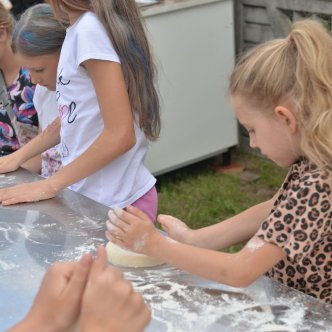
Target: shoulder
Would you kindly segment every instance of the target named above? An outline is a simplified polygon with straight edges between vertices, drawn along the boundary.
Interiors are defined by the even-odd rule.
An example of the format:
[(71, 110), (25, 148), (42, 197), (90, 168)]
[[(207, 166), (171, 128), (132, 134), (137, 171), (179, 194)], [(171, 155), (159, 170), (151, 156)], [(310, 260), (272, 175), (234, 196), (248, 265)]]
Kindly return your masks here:
[(103, 25), (99, 19), (98, 19), (97, 15), (92, 12), (88, 11), (81, 15), (75, 23), (67, 29), (67, 33), (72, 33), (73, 30), (77, 33), (95, 32), (97, 28), (98, 31), (96, 32), (100, 32), (100, 30), (106, 31)]
[(270, 227), (276, 230), (283, 231), (284, 229), (293, 230), (297, 228), (306, 229), (313, 227), (321, 228), (327, 222), (332, 218), (332, 212), (331, 189), (329, 182), (329, 174), (318, 170), (305, 162), (294, 164), (287, 176), (279, 195), (276, 200), (273, 208), (268, 218), (262, 224), (262, 229), (266, 231)]
[(327, 171), (320, 170), (313, 166), (308, 163), (304, 163), (301, 165), (297, 165), (291, 175), (290, 185), (288, 190), (295, 195), (292, 196), (299, 200), (308, 199), (308, 205), (316, 204), (320, 197), (329, 198), (331, 197), (331, 173)]
[(91, 12), (86, 12), (68, 29), (66, 39), (64, 45), (65, 45), (63, 53), (69, 54), (76, 58), (76, 66), (89, 59), (105, 60), (110, 61), (120, 62), (119, 58), (106, 29), (95, 14)]
[(306, 160), (302, 160), (294, 164), (288, 174), (284, 183), (283, 187), (284, 191), (289, 192), (295, 192), (299, 194), (301, 198), (307, 194), (308, 192), (312, 190), (322, 194), (323, 193), (330, 195), (331, 193), (331, 180), (332, 174), (328, 171), (323, 171), (318, 169)]

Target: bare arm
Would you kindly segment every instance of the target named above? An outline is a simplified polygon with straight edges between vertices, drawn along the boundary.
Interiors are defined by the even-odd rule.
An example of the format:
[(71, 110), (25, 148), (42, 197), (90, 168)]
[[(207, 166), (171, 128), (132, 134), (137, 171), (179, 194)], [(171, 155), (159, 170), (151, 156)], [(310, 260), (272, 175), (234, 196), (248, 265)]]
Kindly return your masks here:
[(41, 155), (37, 155), (37, 156), (31, 158), (20, 166), (30, 171), (31, 172), (35, 173), (40, 174), (41, 170), (41, 164), (42, 160), (41, 159)]
[(104, 124), (104, 129), (100, 135), (84, 153), (51, 177), (50, 181), (55, 188), (62, 189), (85, 178), (109, 164), (113, 160), (127, 151), (135, 144), (134, 122), (128, 95), (123, 75), (120, 64), (108, 61), (90, 60), (84, 62), (84, 66), (87, 70), (91, 78), (95, 88), (100, 109)]
[(250, 240), (247, 244), (240, 252), (233, 254), (220, 252), (176, 242), (162, 236), (155, 228), (147, 216), (135, 207), (127, 207), (128, 212), (120, 210), (111, 213), (110, 219), (107, 223), (107, 237), (113, 242), (123, 247), (143, 253), (199, 276), (219, 282), (238, 287), (246, 287), (286, 256), (281, 248), (255, 237)]
[(108, 61), (88, 60), (83, 63), (93, 82), (96, 92), (101, 114), (104, 122), (104, 128), (100, 135), (83, 154), (67, 165), (50, 177), (41, 181), (17, 186), (0, 190), (0, 200), (4, 206), (23, 202), (43, 200), (53, 197), (62, 189), (85, 178), (109, 164), (110, 162), (130, 149), (135, 143), (134, 121), (122, 71), (120, 64)]
[(213, 249), (220, 249), (228, 247), (250, 239), (257, 231), (262, 222), (269, 214), (273, 206), (275, 200), (275, 196), (269, 200), (254, 206), (224, 221), (216, 223), (216, 224), (195, 230), (193, 230), (188, 227), (181, 221), (173, 217), (162, 215), (158, 216), (158, 221), (171, 238), (184, 243), (204, 248)]
[(25, 145), (15, 152), (5, 157), (0, 158), (0, 173), (5, 173), (15, 171), (18, 167), (22, 166), (32, 171), (34, 170), (29, 167), (29, 162), (34, 158), (38, 156), (40, 160), (40, 154), (45, 151), (54, 146), (60, 142), (60, 121), (58, 118), (52, 122), (44, 131), (40, 133), (34, 138)]

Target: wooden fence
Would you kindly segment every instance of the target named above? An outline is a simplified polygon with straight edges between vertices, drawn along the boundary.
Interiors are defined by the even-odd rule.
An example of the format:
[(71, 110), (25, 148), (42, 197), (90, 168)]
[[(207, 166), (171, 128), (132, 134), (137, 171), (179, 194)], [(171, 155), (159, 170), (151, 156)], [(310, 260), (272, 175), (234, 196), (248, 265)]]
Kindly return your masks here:
[[(324, 23), (331, 32), (332, 30), (332, 0), (235, 0), (234, 4), (235, 8), (234, 16), (235, 18), (236, 54), (240, 54), (249, 48), (253, 46), (273, 38), (286, 36), (293, 21), (311, 17)], [(240, 144), (246, 148), (248, 145), (248, 136), (246, 130), (240, 126)]]

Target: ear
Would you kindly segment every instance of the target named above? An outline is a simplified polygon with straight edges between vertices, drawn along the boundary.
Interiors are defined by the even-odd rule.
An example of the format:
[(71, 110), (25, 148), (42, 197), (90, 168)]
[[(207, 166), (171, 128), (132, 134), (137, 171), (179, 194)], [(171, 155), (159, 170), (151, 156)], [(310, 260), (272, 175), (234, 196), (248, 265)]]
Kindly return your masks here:
[(274, 112), (278, 119), (284, 123), (289, 129), (292, 134), (296, 133), (297, 129), (298, 129), (297, 120), (294, 113), (288, 108), (283, 106), (277, 105), (279, 106), (275, 107)]

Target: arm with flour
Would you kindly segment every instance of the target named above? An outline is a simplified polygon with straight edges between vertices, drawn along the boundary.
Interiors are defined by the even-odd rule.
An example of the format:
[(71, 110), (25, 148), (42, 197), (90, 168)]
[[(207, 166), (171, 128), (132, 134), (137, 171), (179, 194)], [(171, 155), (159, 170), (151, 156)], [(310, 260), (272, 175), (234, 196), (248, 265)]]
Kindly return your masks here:
[(277, 194), (269, 200), (256, 205), (228, 219), (210, 226), (198, 229), (190, 229), (185, 223), (178, 219), (171, 216), (163, 215), (159, 215), (157, 220), (172, 239), (187, 244), (209, 249), (222, 249), (249, 240), (257, 231), (261, 223), (269, 214), (272, 209)]
[[(110, 241), (125, 248), (147, 255), (202, 277), (233, 286), (240, 287), (246, 287), (267, 271), (285, 257), (283, 250), (275, 245), (263, 241), (257, 237), (253, 237), (242, 250), (234, 254), (226, 253), (185, 244), (166, 238), (159, 233), (146, 215), (136, 208), (129, 206), (126, 210), (116, 209), (110, 219), (111, 227), (107, 223), (107, 232), (106, 234)], [(212, 241), (215, 235), (211, 235)]]

